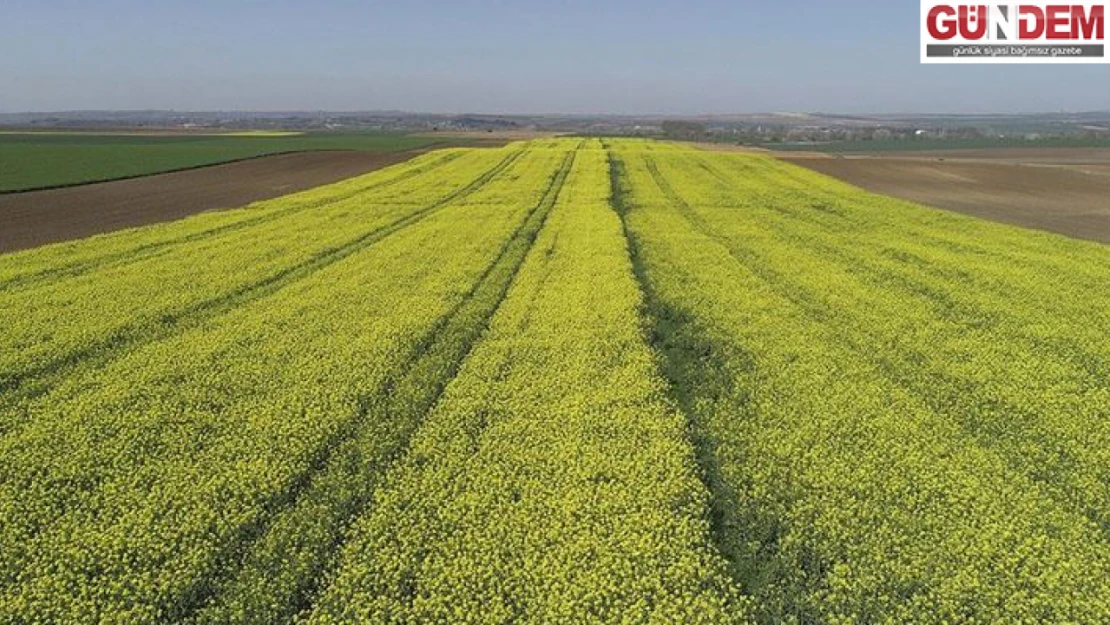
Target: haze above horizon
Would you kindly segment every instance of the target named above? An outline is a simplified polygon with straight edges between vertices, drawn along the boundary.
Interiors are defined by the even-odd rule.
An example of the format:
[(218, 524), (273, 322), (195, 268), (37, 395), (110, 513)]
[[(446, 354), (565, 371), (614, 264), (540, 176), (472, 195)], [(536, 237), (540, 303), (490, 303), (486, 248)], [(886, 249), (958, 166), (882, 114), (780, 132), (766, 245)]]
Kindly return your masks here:
[(696, 115), (780, 111), (855, 113), (1011, 113), (1106, 110), (1110, 105), (1110, 66), (921, 66), (918, 59), (918, 3), (853, 0), (831, 3), (807, 0), (753, 4), (715, 0), (686, 3), (616, 0), (601, 6), (593, 2), (476, 1), (387, 3), (328, 0), (313, 3), (200, 0), (157, 4), (123, 0), (84, 3), (71, 0), (12, 1), (0, 23), (0, 112), (103, 110), (351, 111), (394, 110), (435, 113)]

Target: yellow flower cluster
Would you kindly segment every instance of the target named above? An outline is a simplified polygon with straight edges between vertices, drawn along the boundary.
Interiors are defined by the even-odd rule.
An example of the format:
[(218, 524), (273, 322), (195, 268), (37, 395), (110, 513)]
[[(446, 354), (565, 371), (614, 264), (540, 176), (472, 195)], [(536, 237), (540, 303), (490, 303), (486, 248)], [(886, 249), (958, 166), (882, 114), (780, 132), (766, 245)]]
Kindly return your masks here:
[(248, 207), (0, 257), (0, 623), (747, 623), (1110, 623), (1110, 249), (937, 211), (868, 193), (762, 155), (715, 152), (650, 141), (554, 138), (489, 149), (445, 149), (367, 176)]
[(774, 622), (1009, 623), (1110, 622), (1110, 419), (1110, 344), (1105, 335), (1110, 296), (1110, 260), (1107, 248), (975, 220), (872, 195), (763, 156), (652, 149), (633, 142), (615, 142), (629, 230), (637, 245), (669, 370), (699, 437), (709, 441), (706, 466), (722, 528), (720, 545), (733, 564), (734, 577), (752, 594), (762, 618)]
[[(317, 235), (328, 241), (346, 231), (345, 241), (386, 227), (388, 236), (365, 238), (366, 245), (282, 282), (280, 287), (167, 332), (120, 344), (98, 366), (73, 371), (41, 393), (6, 392), (5, 430), (0, 447), (5, 469), (0, 479), (0, 612), (22, 622), (148, 622), (180, 620), (216, 601), (230, 572), (282, 537), (302, 538), (295, 513), (288, 513), (326, 482), (321, 473), (343, 474), (343, 458), (381, 467), (404, 446), (404, 433), (420, 415), (375, 408), (395, 394), (395, 381), (414, 363), (499, 259), (508, 242), (534, 211), (562, 160), (562, 155), (538, 151), (524, 153), (518, 147), (458, 157), (449, 173), (434, 170), (414, 177), (387, 199), (368, 193), (286, 215), (262, 225), (171, 246), (158, 258), (185, 277), (177, 254), (196, 254), (196, 245), (227, 255), (227, 267), (209, 263), (192, 270), (226, 277), (255, 270), (235, 264), (236, 252), (253, 255), (270, 243), (259, 231), (256, 243), (239, 237), (260, 227), (286, 233), (282, 248), (314, 244)], [(64, 290), (62, 283), (103, 278), (103, 288), (72, 307), (79, 313), (112, 321), (98, 309), (114, 306), (113, 278), (124, 272), (138, 284), (146, 273), (148, 290), (175, 292), (160, 282), (162, 273), (113, 262), (111, 266), (25, 289)], [(39, 312), (33, 296), (24, 300), (25, 322), (1, 331), (15, 333), (33, 326)], [(433, 370), (424, 380), (444, 385), (443, 372)], [(348, 504), (357, 497), (332, 492), (333, 501)], [(505, 186), (515, 190), (511, 201), (502, 201)], [(142, 298), (127, 294), (137, 308), (146, 305)], [(404, 220), (404, 227), (391, 229), (389, 219)], [(351, 486), (341, 475), (336, 488)]]
[(308, 623), (361, 622), (422, 623), (742, 623), (746, 612), (709, 540), (705, 490), (698, 478), (683, 419), (669, 403), (639, 319), (642, 298), (630, 265), (619, 218), (610, 206), (607, 154), (593, 141), (579, 152), (553, 212), (489, 328), (415, 438), (407, 456), (390, 472), (345, 549), (340, 571), (312, 613)]

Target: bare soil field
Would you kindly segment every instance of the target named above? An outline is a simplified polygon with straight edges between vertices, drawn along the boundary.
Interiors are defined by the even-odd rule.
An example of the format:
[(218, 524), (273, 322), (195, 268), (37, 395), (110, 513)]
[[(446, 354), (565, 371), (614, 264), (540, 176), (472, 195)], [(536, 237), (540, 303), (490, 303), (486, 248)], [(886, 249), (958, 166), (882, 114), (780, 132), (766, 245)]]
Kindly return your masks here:
[(232, 208), (335, 182), (408, 160), (423, 150), (400, 152), (310, 152), (278, 155), (184, 171), (62, 189), (0, 195), (0, 254), (127, 228), (174, 220), (207, 210)]
[(812, 153), (778, 153), (779, 158), (840, 179), (871, 191), (1010, 224), (1050, 231), (1074, 237), (1110, 243), (1110, 150), (1095, 148), (1022, 148), (920, 152), (909, 154), (832, 155)]

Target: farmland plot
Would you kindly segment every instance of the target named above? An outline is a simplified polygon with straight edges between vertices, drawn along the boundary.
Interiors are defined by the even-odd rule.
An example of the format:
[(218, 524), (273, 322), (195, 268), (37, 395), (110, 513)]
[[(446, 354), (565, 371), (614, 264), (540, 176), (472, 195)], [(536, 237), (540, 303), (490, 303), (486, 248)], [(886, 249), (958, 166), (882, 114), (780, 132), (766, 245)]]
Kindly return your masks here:
[(1110, 256), (1105, 248), (990, 224), (872, 196), (761, 157), (709, 155), (617, 143), (613, 151), (613, 174), (672, 384), (703, 443), (705, 474), (714, 493), (716, 534), (737, 581), (753, 595), (763, 620), (931, 622), (1100, 622), (1110, 617), (1106, 434), (1110, 344), (1098, 322), (1110, 310), (1106, 289), (1091, 288), (1110, 279)]
[(552, 139), (487, 150), (443, 150), (377, 173), (250, 207), (0, 258), (0, 622), (379, 623), (1103, 622), (1110, 619), (1110, 292), (1110, 252), (1101, 246), (979, 221), (873, 195), (773, 159), (628, 140)]

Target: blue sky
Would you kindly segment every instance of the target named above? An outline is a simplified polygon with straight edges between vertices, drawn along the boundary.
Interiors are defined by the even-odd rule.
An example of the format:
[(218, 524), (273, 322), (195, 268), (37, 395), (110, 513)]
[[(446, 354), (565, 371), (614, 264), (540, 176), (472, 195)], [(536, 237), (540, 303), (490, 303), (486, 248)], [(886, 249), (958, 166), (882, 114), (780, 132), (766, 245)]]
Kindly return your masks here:
[(870, 112), (1018, 112), (1110, 109), (1110, 66), (920, 66), (918, 0), (801, 0), (669, 2), (650, 0), (488, 1), (212, 0), (4, 0), (0, 13), (0, 112), (101, 109), (256, 110), (351, 110), (400, 109), (425, 112), (566, 113), (714, 113), (779, 111)]

